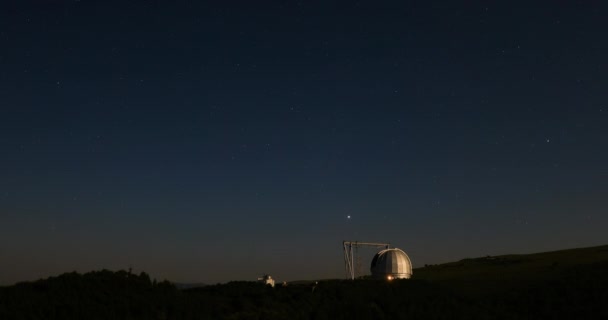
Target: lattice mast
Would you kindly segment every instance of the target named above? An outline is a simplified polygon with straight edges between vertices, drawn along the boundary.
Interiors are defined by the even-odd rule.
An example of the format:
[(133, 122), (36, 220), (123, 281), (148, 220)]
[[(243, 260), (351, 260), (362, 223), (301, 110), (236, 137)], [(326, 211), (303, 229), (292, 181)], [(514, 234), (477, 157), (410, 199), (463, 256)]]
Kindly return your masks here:
[(343, 241), (344, 259), (347, 277), (348, 279), (354, 280), (356, 276), (355, 257), (356, 249), (363, 246), (388, 249), (390, 247), (390, 243), (375, 243), (369, 242), (347, 241)]

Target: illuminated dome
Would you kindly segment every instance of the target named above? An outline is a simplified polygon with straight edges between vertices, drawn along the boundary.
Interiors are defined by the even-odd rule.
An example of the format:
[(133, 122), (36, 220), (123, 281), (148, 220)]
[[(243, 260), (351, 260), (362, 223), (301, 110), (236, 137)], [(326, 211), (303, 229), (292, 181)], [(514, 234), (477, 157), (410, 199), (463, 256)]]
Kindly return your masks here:
[(371, 272), (374, 277), (379, 278), (387, 279), (391, 280), (396, 278), (401, 279), (409, 279), (412, 275), (412, 266), (411, 261), (405, 252), (400, 249), (393, 248), (383, 250), (377, 253), (374, 257), (371, 264)]

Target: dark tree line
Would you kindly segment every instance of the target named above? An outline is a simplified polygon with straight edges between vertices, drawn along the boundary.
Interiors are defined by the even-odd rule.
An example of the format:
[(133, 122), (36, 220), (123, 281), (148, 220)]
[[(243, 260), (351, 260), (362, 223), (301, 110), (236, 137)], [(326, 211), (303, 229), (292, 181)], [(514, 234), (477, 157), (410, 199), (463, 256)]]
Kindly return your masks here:
[(179, 291), (171, 282), (157, 282), (144, 273), (99, 271), (84, 274), (68, 273), (57, 277), (0, 288), (0, 319), (14, 320), (27, 319), (147, 319), (395, 319), (595, 319), (608, 318), (608, 262), (570, 268), (552, 279), (530, 283), (501, 292), (494, 290), (492, 294), (468, 295), (459, 290), (460, 283), (444, 284), (412, 279), (388, 282), (371, 280), (343, 281), (339, 280), (319, 282), (313, 291), (312, 285), (294, 285), (273, 288), (252, 282), (234, 282)]

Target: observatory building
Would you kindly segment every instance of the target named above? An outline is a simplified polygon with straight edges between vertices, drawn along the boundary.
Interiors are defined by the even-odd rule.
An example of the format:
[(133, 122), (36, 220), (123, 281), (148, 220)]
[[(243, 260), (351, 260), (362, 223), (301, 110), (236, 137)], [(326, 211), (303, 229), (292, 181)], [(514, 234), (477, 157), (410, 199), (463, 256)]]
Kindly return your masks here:
[(378, 278), (391, 280), (394, 279), (409, 279), (412, 275), (412, 265), (411, 261), (407, 255), (403, 250), (395, 248), (381, 250), (375, 255), (371, 263), (371, 272), (373, 277)]

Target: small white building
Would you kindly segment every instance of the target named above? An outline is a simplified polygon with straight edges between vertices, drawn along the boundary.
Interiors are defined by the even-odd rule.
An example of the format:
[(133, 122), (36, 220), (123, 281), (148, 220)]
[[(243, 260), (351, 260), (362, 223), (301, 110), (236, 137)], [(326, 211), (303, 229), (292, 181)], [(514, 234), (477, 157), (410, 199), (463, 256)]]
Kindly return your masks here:
[(258, 278), (258, 282), (260, 282), (266, 285), (270, 285), (272, 287), (276, 286), (275, 285), (275, 280), (269, 275), (265, 275), (262, 277)]

